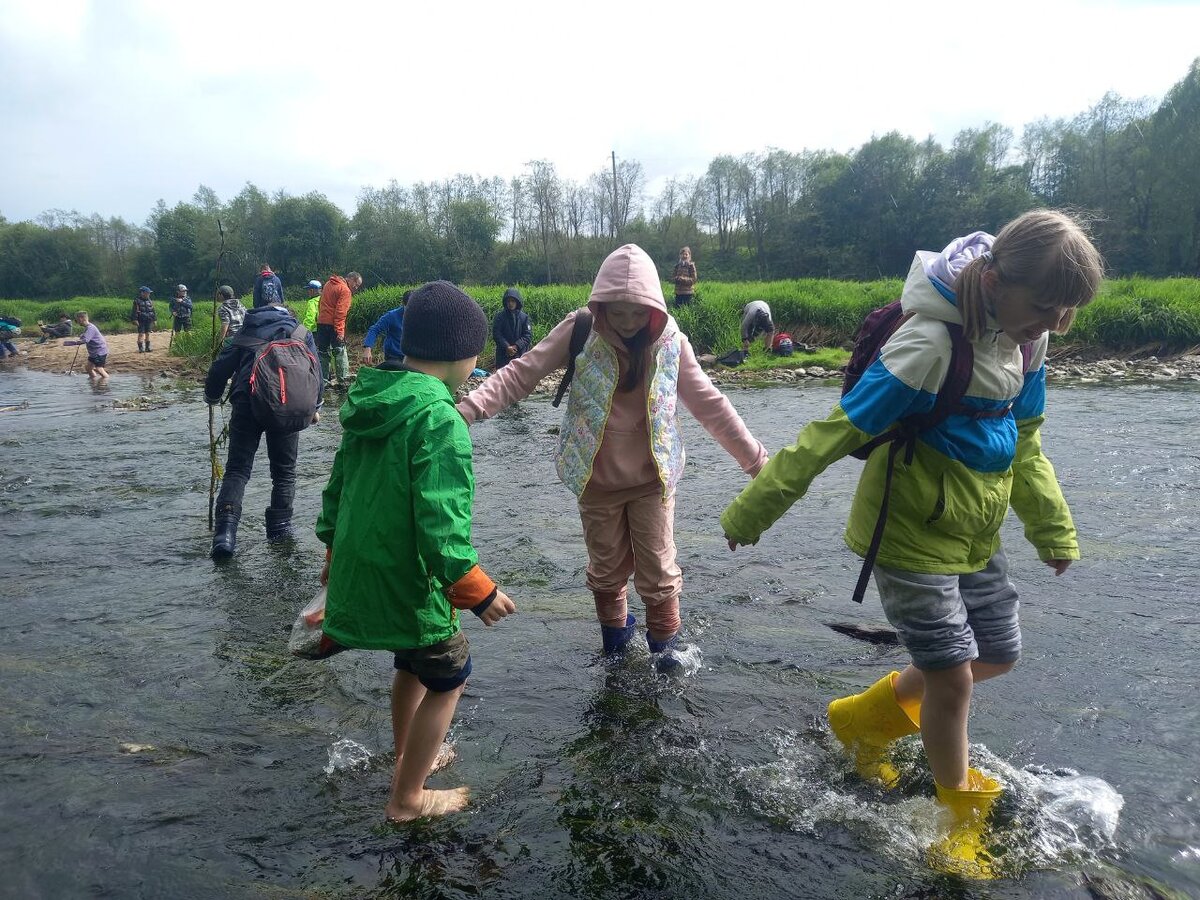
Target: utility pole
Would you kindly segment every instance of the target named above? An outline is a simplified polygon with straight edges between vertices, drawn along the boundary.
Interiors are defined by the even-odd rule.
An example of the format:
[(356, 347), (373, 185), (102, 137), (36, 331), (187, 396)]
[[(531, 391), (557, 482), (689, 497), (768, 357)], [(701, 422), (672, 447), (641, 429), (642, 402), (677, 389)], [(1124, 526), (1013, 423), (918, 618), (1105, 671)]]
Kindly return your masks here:
[(613, 207), (611, 221), (611, 239), (615, 244), (615, 238), (618, 204), (618, 197), (617, 174), (615, 155), (615, 150), (611, 152), (613, 179)]

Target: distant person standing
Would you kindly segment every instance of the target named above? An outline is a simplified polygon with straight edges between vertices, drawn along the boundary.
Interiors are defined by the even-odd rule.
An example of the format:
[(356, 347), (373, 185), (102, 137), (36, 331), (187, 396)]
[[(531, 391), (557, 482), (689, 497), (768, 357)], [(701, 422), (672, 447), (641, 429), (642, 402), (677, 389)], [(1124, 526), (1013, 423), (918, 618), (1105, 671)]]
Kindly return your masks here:
[(502, 307), (493, 319), (492, 330), (496, 348), (495, 367), (498, 369), (527, 352), (532, 344), (532, 334), (529, 316), (523, 310), (523, 298), (518, 288), (509, 288), (504, 294)]
[(317, 319), (315, 335), (322, 372), (326, 387), (336, 384), (331, 380), (331, 367), (335, 370), (337, 386), (345, 386), (350, 380), (347, 355), (344, 341), (346, 321), (353, 295), (362, 287), (362, 276), (356, 272), (350, 272), (344, 278), (336, 274), (331, 275), (322, 289)]
[(308, 301), (301, 322), (310, 332), (315, 332), (317, 315), (318, 315), (322, 283), (315, 279), (309, 281), (306, 286)]
[(154, 292), (147, 286), (141, 286), (139, 290), (138, 296), (133, 302), (131, 313), (131, 321), (136, 324), (137, 330), (138, 352), (151, 352), (150, 336), (156, 321), (156, 313), (153, 301), (150, 296)]
[(235, 336), (239, 333), (243, 325), (247, 311), (230, 285), (223, 285), (218, 288), (218, 294), (222, 297), (222, 302), (217, 311), (221, 325), (221, 329), (218, 341), (222, 342)]
[(407, 302), (413, 292), (409, 290), (402, 295), (401, 304), (382, 315), (369, 329), (364, 339), (363, 350), (364, 361), (368, 365), (374, 365), (373, 348), (381, 334), (384, 338), (384, 348), (385, 362), (404, 362), (404, 357), (401, 345), (403, 330), (403, 319)]
[(748, 352), (752, 341), (758, 334), (762, 334), (764, 339), (764, 349), (769, 352), (772, 348), (772, 342), (775, 331), (770, 307), (765, 301), (755, 300), (743, 306), (740, 330), (742, 341), (743, 351)]
[(691, 303), (694, 298), (695, 285), (698, 279), (696, 266), (692, 260), (690, 248), (685, 246), (680, 250), (679, 259), (673, 270), (674, 292), (674, 306), (678, 307)]
[(273, 272), (268, 264), (264, 263), (254, 285), (253, 292), (253, 307), (258, 308), (274, 304), (282, 304), (284, 300), (284, 291), (282, 283), (278, 276)]
[(188, 294), (187, 285), (179, 284), (176, 289), (175, 296), (170, 302), (169, 306), (173, 319), (173, 333), (190, 330), (192, 325), (193, 301)]
[(75, 316), (76, 322), (82, 326), (83, 330), (78, 340), (63, 342), (63, 346), (73, 346), (86, 345), (88, 356), (85, 369), (90, 379), (106, 379), (110, 376), (105, 367), (108, 353), (108, 347), (106, 341), (95, 324), (89, 323), (89, 317), (87, 311), (79, 311)]

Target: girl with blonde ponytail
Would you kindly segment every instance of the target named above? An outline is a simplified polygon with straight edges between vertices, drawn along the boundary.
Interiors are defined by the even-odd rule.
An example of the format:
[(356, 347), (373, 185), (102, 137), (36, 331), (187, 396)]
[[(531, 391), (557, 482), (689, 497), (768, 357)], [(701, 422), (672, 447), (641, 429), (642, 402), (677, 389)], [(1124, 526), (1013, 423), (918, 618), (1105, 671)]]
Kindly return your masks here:
[[(869, 455), (854, 500), (844, 540), (861, 557), (878, 548), (873, 574), (884, 610), (913, 659), (905, 671), (889, 673), (862, 693), (832, 701), (828, 711), (831, 730), (851, 754), (859, 775), (891, 787), (899, 780), (887, 748), (896, 739), (920, 731), (941, 804), (950, 812), (950, 829), (928, 850), (931, 865), (966, 877), (991, 878), (997, 874), (983, 837), (987, 816), (1002, 788), (995, 778), (968, 766), (967, 720), (974, 684), (1011, 671), (1021, 654), (1018, 600), (998, 532), (1011, 503), (1042, 561), (1061, 576), (1079, 555), (1076, 532), (1052, 465), (1041, 451), (1040, 427), (1044, 417), (1046, 352), (1050, 332), (1065, 332), (1099, 288), (1104, 262), (1079, 224), (1060, 212), (1034, 209), (1006, 225), (996, 237), (979, 231), (957, 239), (940, 252), (917, 252), (901, 295), (904, 320), (827, 419), (806, 425), (794, 445), (777, 453), (720, 517), (730, 547), (753, 543), (802, 495), (820, 471), (906, 420), (931, 412), (952, 365), (953, 330), (960, 327), (971, 354), (970, 381), (954, 413), (919, 431), (902, 463), (888, 464), (889, 445), (880, 445)], [(884, 498), (889, 502), (886, 520), (878, 515)]]

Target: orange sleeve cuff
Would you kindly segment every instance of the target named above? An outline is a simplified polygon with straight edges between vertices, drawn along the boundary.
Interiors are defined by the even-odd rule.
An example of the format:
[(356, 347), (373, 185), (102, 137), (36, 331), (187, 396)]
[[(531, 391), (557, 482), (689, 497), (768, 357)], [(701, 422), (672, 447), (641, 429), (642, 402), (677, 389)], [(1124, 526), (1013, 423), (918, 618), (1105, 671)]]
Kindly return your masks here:
[(475, 565), (461, 578), (446, 589), (446, 595), (452, 606), (458, 609), (469, 610), (488, 599), (497, 590), (497, 586), (478, 565)]

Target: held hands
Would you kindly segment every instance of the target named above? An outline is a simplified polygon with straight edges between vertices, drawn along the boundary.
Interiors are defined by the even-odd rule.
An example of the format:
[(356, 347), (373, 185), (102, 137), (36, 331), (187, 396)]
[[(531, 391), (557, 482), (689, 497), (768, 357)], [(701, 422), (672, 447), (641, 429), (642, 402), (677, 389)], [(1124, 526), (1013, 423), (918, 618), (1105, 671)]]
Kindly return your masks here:
[(1045, 564), (1055, 570), (1055, 577), (1060, 576), (1066, 572), (1072, 561), (1069, 559), (1056, 559), (1054, 560), (1046, 560)]
[(515, 603), (502, 591), (497, 589), (495, 598), (479, 616), (485, 625), (490, 627), (516, 611)]

